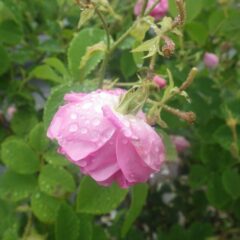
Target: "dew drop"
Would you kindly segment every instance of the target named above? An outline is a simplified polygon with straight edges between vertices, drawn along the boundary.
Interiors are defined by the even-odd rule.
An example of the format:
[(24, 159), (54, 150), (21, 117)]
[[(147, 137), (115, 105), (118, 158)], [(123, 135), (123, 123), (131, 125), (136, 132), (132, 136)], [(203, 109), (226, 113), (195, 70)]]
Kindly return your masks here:
[(126, 128), (126, 129), (123, 130), (123, 133), (125, 137), (131, 137), (132, 135), (132, 134), (131, 130)]
[(96, 131), (91, 131), (92, 133), (91, 140), (94, 142), (98, 141), (100, 136), (99, 137), (99, 133)]
[(101, 113), (102, 112), (101, 107), (97, 106), (94, 108), (97, 113)]
[(76, 113), (72, 113), (71, 112), (70, 117), (72, 120), (76, 120), (77, 118), (77, 114)]
[(77, 124), (72, 124), (69, 129), (70, 132), (75, 132), (79, 129), (78, 128)]
[(105, 131), (107, 132), (104, 133), (104, 138), (108, 139), (109, 138), (112, 136), (112, 131), (113, 130), (109, 129)]
[(94, 126), (99, 126), (100, 124), (100, 120), (98, 119), (94, 119), (92, 123)]
[(85, 103), (82, 107), (82, 109), (86, 109), (85, 110), (90, 108), (92, 105), (92, 103), (89, 102)]
[(123, 122), (126, 127), (130, 127), (130, 125), (129, 121), (128, 121), (124, 119)]

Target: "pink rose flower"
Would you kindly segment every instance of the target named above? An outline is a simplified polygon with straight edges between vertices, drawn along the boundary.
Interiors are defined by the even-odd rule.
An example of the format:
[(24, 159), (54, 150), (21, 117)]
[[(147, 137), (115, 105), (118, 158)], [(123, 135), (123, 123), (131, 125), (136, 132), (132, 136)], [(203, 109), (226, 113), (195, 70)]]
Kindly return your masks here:
[(204, 55), (204, 63), (206, 66), (207, 67), (211, 69), (215, 68), (217, 67), (219, 63), (219, 59), (218, 56), (212, 53), (206, 52)]
[(164, 88), (166, 85), (166, 80), (163, 78), (157, 75), (155, 75), (153, 79), (153, 82), (160, 88)]
[(190, 143), (189, 142), (185, 137), (176, 135), (172, 135), (171, 138), (172, 142), (175, 146), (177, 151), (179, 152), (183, 152), (188, 148), (190, 147)]
[[(168, 0), (159, 0), (159, 2), (154, 8), (151, 12), (150, 15), (156, 19), (154, 20), (158, 20), (160, 19), (164, 16), (165, 16), (168, 10)], [(137, 16), (139, 16), (141, 13), (143, 5), (143, 0), (138, 0), (134, 8), (134, 14)], [(151, 8), (153, 5), (155, 1), (156, 0), (149, 0), (147, 6), (147, 10)]]
[(106, 186), (110, 185), (116, 181), (121, 187), (125, 188), (136, 183), (147, 181), (150, 175), (155, 172), (158, 172), (165, 158), (165, 152), (162, 140), (152, 127), (146, 123), (144, 113), (140, 112), (136, 115), (123, 115), (115, 110), (119, 103), (120, 96), (125, 92), (119, 88), (114, 90), (98, 90), (88, 94), (82, 93), (74, 93), (66, 94), (64, 98), (67, 103), (60, 107), (54, 117), (48, 129), (47, 136), (51, 139), (56, 139), (59, 145), (59, 152), (67, 157), (70, 161), (79, 166), (81, 171), (85, 174), (90, 176), (101, 185)]

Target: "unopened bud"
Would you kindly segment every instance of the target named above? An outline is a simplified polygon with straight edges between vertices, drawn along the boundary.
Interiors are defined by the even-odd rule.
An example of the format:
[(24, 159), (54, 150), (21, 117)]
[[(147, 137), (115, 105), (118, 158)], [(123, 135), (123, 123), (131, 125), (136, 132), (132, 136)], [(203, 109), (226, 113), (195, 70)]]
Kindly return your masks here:
[(204, 55), (204, 62), (205, 66), (211, 69), (215, 68), (217, 67), (219, 63), (219, 59), (218, 56), (213, 53), (206, 52)]
[(166, 80), (158, 75), (155, 75), (153, 79), (153, 81), (155, 84), (156, 85), (160, 88), (162, 89), (163, 88), (166, 86)]

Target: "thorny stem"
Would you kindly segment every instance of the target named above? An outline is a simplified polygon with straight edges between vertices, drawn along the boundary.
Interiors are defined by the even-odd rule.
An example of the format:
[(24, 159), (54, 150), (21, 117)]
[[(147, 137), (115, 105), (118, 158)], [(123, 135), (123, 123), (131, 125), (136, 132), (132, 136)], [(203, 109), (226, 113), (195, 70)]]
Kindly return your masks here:
[(185, 11), (185, 7), (184, 0), (176, 0), (176, 3), (179, 14), (174, 20), (172, 27), (172, 29), (178, 26), (183, 26), (185, 21), (186, 15)]
[(156, 64), (157, 53), (156, 53), (151, 57), (150, 61), (149, 66), (147, 73), (147, 77), (146, 78), (147, 80), (151, 80), (153, 76), (152, 76), (154, 72), (155, 62)]
[(113, 52), (122, 41), (125, 40), (125, 39), (131, 32), (136, 25), (138, 21), (139, 20), (135, 21), (131, 27), (116, 40), (112, 46), (110, 50), (110, 52)]
[(185, 13), (184, 1), (182, 0), (176, 0), (176, 3), (178, 10), (180, 18), (180, 25), (183, 25), (185, 21), (186, 14)]
[(108, 50), (105, 54), (105, 56), (100, 68), (99, 73), (99, 75), (98, 80), (99, 78), (98, 87), (101, 88), (102, 88), (105, 75), (108, 62), (109, 62), (110, 57), (110, 53)]
[(105, 57), (100, 68), (99, 75), (99, 88), (101, 88), (102, 87), (105, 74), (107, 65), (113, 52), (117, 47), (130, 33), (135, 26), (137, 22), (137, 21), (122, 35), (120, 36), (110, 48), (110, 49), (107, 50)]
[(103, 25), (104, 29), (106, 33), (107, 39), (107, 49), (109, 52), (111, 42), (110, 40), (110, 36), (109, 29), (105, 20), (102, 14), (98, 9), (97, 6), (95, 9), (96, 13), (99, 17)]

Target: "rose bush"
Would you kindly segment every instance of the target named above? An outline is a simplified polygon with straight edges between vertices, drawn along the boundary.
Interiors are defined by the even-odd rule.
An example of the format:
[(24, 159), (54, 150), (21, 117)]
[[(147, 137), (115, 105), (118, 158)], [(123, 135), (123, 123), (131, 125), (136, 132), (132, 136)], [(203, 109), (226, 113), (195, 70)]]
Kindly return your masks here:
[(151, 240), (218, 240), (223, 239), (238, 240), (240, 236), (240, 187), (239, 154), (240, 150), (239, 103), (239, 50), (239, 3), (235, 0), (208, 1), (204, 0), (133, 1), (129, 0), (78, 0), (34, 1), (0, 0), (0, 239), (43, 240), (106, 240), (112, 239)]

